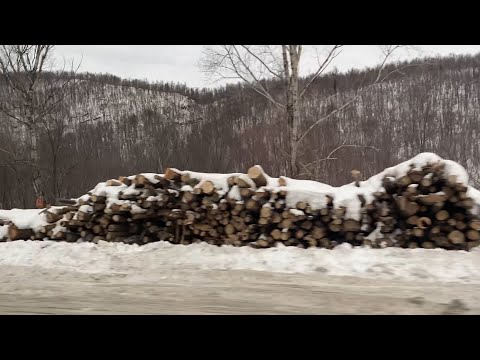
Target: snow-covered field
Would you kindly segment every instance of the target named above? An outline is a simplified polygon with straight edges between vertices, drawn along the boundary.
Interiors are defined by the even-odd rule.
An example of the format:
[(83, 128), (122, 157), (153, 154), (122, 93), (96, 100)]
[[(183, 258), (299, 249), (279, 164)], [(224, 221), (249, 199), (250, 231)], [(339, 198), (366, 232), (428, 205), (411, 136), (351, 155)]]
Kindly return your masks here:
[(206, 244), (176, 245), (165, 242), (152, 243), (142, 246), (106, 242), (94, 243), (71, 243), (48, 241), (16, 241), (0, 243), (0, 265), (30, 266), (87, 273), (157, 274), (164, 269), (176, 269), (187, 268), (199, 270), (250, 270), (280, 273), (290, 273), (307, 274), (318, 273), (335, 276), (350, 276), (390, 280), (433, 282), (450, 282), (470, 284), (480, 284), (480, 248), (469, 252), (440, 250), (387, 248), (383, 249), (353, 248), (347, 244), (343, 244), (332, 250), (314, 248), (304, 249), (293, 247), (280, 247), (264, 249), (254, 249), (247, 247), (238, 248), (229, 246), (218, 247)]

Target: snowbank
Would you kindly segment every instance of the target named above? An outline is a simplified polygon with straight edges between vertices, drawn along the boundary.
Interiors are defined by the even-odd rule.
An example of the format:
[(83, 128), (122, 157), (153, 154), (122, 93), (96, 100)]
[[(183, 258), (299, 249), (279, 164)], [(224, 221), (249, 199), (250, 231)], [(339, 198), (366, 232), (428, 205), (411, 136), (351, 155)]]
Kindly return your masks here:
[[(421, 153), (413, 158), (397, 165), (386, 169), (380, 173), (371, 177), (365, 181), (361, 181), (358, 188), (354, 182), (338, 187), (333, 187), (329, 185), (313, 181), (305, 180), (298, 180), (286, 178), (286, 186), (280, 187), (279, 190), (287, 190), (287, 206), (291, 207), (295, 207), (296, 203), (300, 201), (308, 202), (312, 208), (317, 209), (325, 207), (328, 199), (327, 196), (333, 198), (333, 203), (335, 208), (346, 207), (346, 212), (345, 217), (360, 221), (361, 215), (361, 202), (358, 195), (363, 196), (368, 204), (373, 201), (375, 192), (384, 191), (382, 183), (383, 179), (388, 176), (397, 179), (406, 175), (409, 170), (414, 169), (420, 169), (427, 165), (439, 163), (444, 165), (445, 176), (456, 176), (457, 181), (468, 186), (469, 178), (467, 172), (462, 166), (453, 161), (445, 160), (433, 153)], [(480, 191), (469, 186), (467, 194), (480, 206)]]
[(0, 226), (0, 240), (6, 238), (7, 238), (8, 230), (8, 225), (2, 225), (4, 226)]
[(60, 242), (15, 241), (0, 244), (0, 265), (34, 266), (92, 273), (115, 273), (161, 275), (163, 270), (187, 269), (220, 270), (252, 270), (285, 273), (313, 273), (330, 275), (426, 282), (452, 282), (480, 284), (480, 248), (470, 252), (459, 251), (454, 253), (439, 249), (432, 250), (416, 249), (386, 248), (380, 251), (368, 248), (353, 248), (346, 243), (333, 250), (313, 248), (305, 250), (294, 247), (281, 247), (257, 250), (246, 247), (237, 248), (228, 246), (218, 247), (206, 244), (176, 245), (165, 242), (152, 243), (142, 246), (102, 242), (98, 244), (88, 243), (73, 244)]
[(9, 220), (14, 224), (20, 229), (31, 229), (36, 230), (43, 226), (47, 224), (46, 217), (43, 213), (44, 209), (12, 209), (10, 210), (0, 210), (0, 220)]

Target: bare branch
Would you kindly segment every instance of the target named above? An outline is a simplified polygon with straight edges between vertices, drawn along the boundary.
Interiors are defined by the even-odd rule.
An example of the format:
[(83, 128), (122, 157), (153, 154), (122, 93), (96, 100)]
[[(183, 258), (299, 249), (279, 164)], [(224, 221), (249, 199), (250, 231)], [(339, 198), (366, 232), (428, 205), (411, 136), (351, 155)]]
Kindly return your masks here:
[(269, 72), (274, 76), (280, 78), (281, 80), (282, 76), (282, 75), (274, 71), (258, 56), (250, 50), (247, 46), (243, 45), (241, 45), (244, 49), (262, 64), (267, 70)]
[(377, 76), (374, 82), (367, 86), (362, 88), (355, 96), (340, 107), (334, 110), (325, 116), (321, 118), (316, 121), (310, 126), (307, 129), (297, 140), (299, 144), (313, 128), (327, 119), (346, 108), (346, 107), (358, 99), (362, 93), (371, 88), (377, 85), (382, 83), (390, 77), (394, 73), (398, 72), (403, 69), (409, 67), (414, 66), (417, 64), (409, 65), (405, 66), (400, 69), (396, 69), (390, 72), (382, 78), (381, 76), (383, 71), (385, 67), (386, 62), (396, 49), (400, 48), (402, 46), (397, 44), (397, 46), (389, 48), (385, 53), (384, 59), (379, 68)]
[(342, 145), (339, 146), (330, 152), (327, 157), (320, 159), (314, 161), (304, 165), (305, 168), (319, 162), (330, 160), (335, 160), (339, 159), (331, 156), (339, 150), (343, 148), (349, 147), (360, 148), (365, 148), (372, 149), (378, 152), (380, 150), (379, 149), (373, 146), (361, 145), (357, 145), (351, 144), (347, 145), (345, 144), (346, 140), (345, 140)]
[(339, 52), (335, 53), (336, 51), (342, 47), (342, 45), (335, 45), (329, 52), (326, 58), (322, 64), (321, 64), (317, 70), (312, 76), (310, 80), (302, 90), (299, 95), (297, 101), (297, 102), (300, 101), (309, 87), (324, 71), (333, 60), (335, 58), (341, 53)]

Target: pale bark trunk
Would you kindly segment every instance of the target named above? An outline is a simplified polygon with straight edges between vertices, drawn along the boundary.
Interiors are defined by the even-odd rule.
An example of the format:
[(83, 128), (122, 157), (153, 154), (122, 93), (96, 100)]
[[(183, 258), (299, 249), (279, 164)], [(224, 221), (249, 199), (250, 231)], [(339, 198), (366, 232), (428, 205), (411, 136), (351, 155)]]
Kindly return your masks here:
[(289, 145), (289, 152), (288, 173), (290, 177), (296, 176), (299, 172), (297, 161), (298, 153), (298, 139), (299, 117), (297, 100), (298, 102), (298, 88), (299, 62), (301, 51), (301, 46), (290, 45), (288, 48), (284, 45), (282, 49), (283, 51), (284, 68), (285, 72), (286, 98), (286, 105)]
[(32, 170), (32, 183), (36, 197), (43, 196), (45, 195), (41, 173), (40, 171), (38, 142), (37, 135), (38, 135), (34, 124), (29, 126), (30, 154), (30, 158)]

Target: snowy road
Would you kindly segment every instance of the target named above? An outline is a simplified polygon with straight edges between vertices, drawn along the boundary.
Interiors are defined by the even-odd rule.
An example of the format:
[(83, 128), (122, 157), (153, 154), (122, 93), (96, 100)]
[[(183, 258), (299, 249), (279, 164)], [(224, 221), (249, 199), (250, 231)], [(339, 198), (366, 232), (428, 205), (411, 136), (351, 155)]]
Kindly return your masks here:
[(7, 314), (446, 314), (480, 314), (480, 287), (468, 285), (417, 284), (325, 275), (285, 274), (240, 270), (233, 271), (211, 270), (178, 270), (166, 272), (157, 277), (136, 275), (89, 274), (32, 267), (0, 266), (0, 314)]
[(16, 242), (0, 243), (0, 314), (447, 314), (480, 314), (480, 250), (469, 253), (430, 250), (378, 249), (355, 249), (341, 246), (338, 250), (283, 248), (257, 250), (246, 248), (216, 247), (203, 244), (184, 246), (156, 242), (142, 247), (108, 243), (94, 244), (75, 244), (48, 242)]

